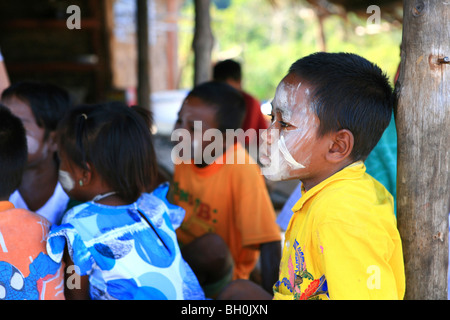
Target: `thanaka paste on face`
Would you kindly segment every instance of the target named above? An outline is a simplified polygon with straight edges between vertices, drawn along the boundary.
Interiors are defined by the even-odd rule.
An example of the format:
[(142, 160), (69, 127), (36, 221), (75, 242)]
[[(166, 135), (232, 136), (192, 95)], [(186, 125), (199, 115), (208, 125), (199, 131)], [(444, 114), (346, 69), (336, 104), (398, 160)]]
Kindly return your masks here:
[(295, 100), (296, 89), (297, 91), (301, 86), (301, 82), (295, 87), (282, 81), (279, 85), (276, 91), (275, 97), (273, 101), (277, 108), (281, 113), (285, 121), (290, 121), (292, 116), (292, 111), (286, 107), (293, 104), (292, 98)]
[(279, 141), (278, 139), (278, 147), (282, 154), (283, 154), (284, 158), (294, 170), (295, 169), (305, 168), (305, 166), (297, 162), (292, 156), (286, 146), (284, 136), (281, 136)]
[(26, 138), (27, 140), (28, 154), (34, 154), (38, 151), (39, 147), (39, 143), (36, 138), (35, 138), (31, 136), (27, 135)]
[(74, 181), (69, 173), (65, 171), (61, 170), (59, 170), (59, 177), (58, 179), (61, 184), (62, 188), (67, 192), (70, 192), (75, 186), (75, 181)]
[[(306, 155), (300, 164), (291, 154), (297, 154), (299, 149), (304, 145), (305, 141), (309, 140), (312, 136), (314, 125), (314, 116), (307, 101), (303, 101), (297, 102), (296, 100), (302, 85), (301, 82), (295, 85), (282, 81), (279, 85), (273, 102), (274, 112), (280, 112), (282, 121), (296, 127), (296, 129), (286, 130), (280, 130), (280, 132), (274, 134), (274, 129), (268, 129), (273, 132), (265, 134), (271, 134), (270, 154), (270, 166), (261, 168), (263, 173), (269, 180), (277, 181), (288, 179), (294, 177), (292, 171), (306, 168), (309, 163), (311, 155)], [(304, 92), (304, 96), (309, 96), (309, 91), (307, 87)], [(292, 112), (296, 112), (295, 116)], [(265, 142), (263, 137), (263, 143)]]

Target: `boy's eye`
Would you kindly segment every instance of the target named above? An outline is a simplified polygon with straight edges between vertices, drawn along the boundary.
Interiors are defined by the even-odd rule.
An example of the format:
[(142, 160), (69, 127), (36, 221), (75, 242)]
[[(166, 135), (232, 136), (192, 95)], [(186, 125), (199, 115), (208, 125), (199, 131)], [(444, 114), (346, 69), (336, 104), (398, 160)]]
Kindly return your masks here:
[(284, 128), (288, 128), (290, 125), (282, 121), (279, 121), (281, 127)]
[[(287, 123), (283, 121), (279, 120), (278, 122), (280, 123), (281, 128), (287, 128), (291, 126)], [(276, 118), (274, 114), (268, 114), (269, 117), (270, 115), (271, 122), (273, 123), (277, 120), (274, 118)]]

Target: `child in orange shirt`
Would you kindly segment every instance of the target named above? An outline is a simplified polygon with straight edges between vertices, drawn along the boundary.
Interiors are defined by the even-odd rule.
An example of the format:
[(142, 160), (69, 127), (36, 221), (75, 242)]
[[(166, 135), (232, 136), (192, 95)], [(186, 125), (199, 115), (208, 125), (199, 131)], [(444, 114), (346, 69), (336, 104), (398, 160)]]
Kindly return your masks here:
[(0, 300), (64, 300), (64, 277), (63, 266), (51, 260), (46, 251), (46, 240), (50, 223), (43, 217), (24, 209), (16, 209), (12, 203), (8, 201), (10, 194), (19, 186), (27, 160), (27, 146), (25, 130), (20, 119), (12, 115), (6, 107), (0, 104), (0, 174), (2, 178), (0, 182)]
[[(186, 213), (183, 223), (177, 231), (177, 236), (182, 248), (182, 254), (196, 274), (207, 296), (213, 297), (225, 283), (233, 279), (249, 279), (261, 253), (262, 286), (270, 291), (278, 272), (281, 251), (280, 240), (280, 231), (275, 222), (275, 213), (258, 165), (253, 161), (245, 149), (234, 140), (224, 139), (229, 132), (240, 128), (245, 111), (244, 101), (239, 91), (224, 83), (218, 82), (207, 82), (194, 88), (183, 102), (174, 131), (184, 139), (180, 142), (190, 146), (183, 150), (181, 157), (185, 161), (176, 164), (171, 191), (171, 201), (185, 209)], [(216, 134), (213, 142), (208, 137), (212, 133)], [(211, 151), (210, 161), (206, 160), (208, 151)], [(226, 251), (230, 253), (232, 259), (227, 258)]]

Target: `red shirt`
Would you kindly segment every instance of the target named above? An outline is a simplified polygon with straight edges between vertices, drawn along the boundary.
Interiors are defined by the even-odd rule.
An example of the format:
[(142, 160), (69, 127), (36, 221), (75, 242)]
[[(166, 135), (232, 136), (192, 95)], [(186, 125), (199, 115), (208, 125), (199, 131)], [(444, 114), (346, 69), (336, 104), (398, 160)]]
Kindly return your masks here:
[[(258, 130), (264, 130), (268, 128), (268, 124), (261, 111), (261, 106), (259, 101), (247, 93), (243, 91), (241, 91), (245, 100), (246, 108), (246, 114), (241, 128), (245, 131), (249, 129), (253, 129), (256, 130), (258, 139), (257, 141), (259, 142), (259, 136), (261, 132)], [(247, 144), (254, 139), (246, 139), (246, 144)]]

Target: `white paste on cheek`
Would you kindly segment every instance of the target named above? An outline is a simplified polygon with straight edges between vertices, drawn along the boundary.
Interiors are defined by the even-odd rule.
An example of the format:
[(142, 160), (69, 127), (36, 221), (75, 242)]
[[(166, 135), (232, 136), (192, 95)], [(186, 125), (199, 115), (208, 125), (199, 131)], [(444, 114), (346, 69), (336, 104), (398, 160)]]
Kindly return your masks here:
[(263, 164), (262, 170), (262, 174), (268, 179), (272, 181), (279, 181), (284, 180), (289, 178), (291, 169), (289, 164), (283, 156), (280, 150), (279, 133), (277, 129), (274, 129), (266, 131), (266, 135), (270, 135), (270, 141), (273, 141), (269, 146), (267, 143), (267, 139), (262, 138), (261, 150), (265, 150), (261, 153), (268, 155), (269, 159), (268, 161), (261, 161)]
[(33, 137), (27, 135), (26, 137), (27, 141), (28, 153), (30, 154), (34, 154), (38, 151), (39, 147), (39, 142)]
[[(313, 135), (315, 121), (311, 113), (307, 110), (303, 109), (300, 113), (295, 115), (292, 120), (299, 128), (292, 130), (284, 130), (280, 131), (273, 129), (270, 138), (271, 144), (262, 147), (270, 150), (270, 162), (267, 167), (263, 167), (263, 173), (269, 180), (276, 181), (284, 180), (296, 177), (293, 171), (306, 168), (309, 164), (312, 150), (310, 148), (311, 139)], [(264, 144), (268, 140), (262, 138)], [(298, 160), (294, 159), (293, 155), (295, 155)]]
[(280, 144), (280, 150), (287, 161), (293, 170), (307, 168), (310, 163), (313, 151), (313, 141), (315, 129), (315, 119), (308, 115), (303, 115), (302, 122), (297, 129), (286, 132), (286, 134), (281, 136), (279, 144)]
[(298, 169), (305, 168), (305, 166), (297, 162), (292, 156), (287, 148), (284, 138), (284, 136), (280, 136), (282, 137), (278, 140), (278, 147), (281, 153), (283, 154), (284, 158), (292, 168), (293, 169)]
[[(309, 165), (312, 151), (309, 145), (314, 134), (315, 124), (315, 114), (310, 110), (309, 99), (310, 92), (307, 87), (302, 95), (309, 98), (300, 100), (299, 99), (300, 90), (303, 90), (301, 83), (295, 84), (285, 83), (283, 80), (278, 86), (273, 103), (274, 111), (274, 116), (277, 112), (281, 113), (281, 121), (285, 122), (297, 128), (288, 130), (283, 129), (275, 134), (271, 133), (265, 133), (271, 135), (271, 144), (267, 145), (266, 139), (262, 139), (265, 144), (261, 147), (271, 150), (266, 154), (270, 155), (270, 161), (265, 160), (265, 162), (269, 162), (266, 167), (262, 167), (262, 172), (269, 180), (276, 181), (284, 180), (296, 177), (298, 173), (294, 173), (295, 170), (304, 169)], [(295, 155), (299, 160), (294, 159), (293, 155)]]
[(75, 186), (75, 182), (67, 171), (59, 170), (59, 179), (58, 179), (61, 184), (62, 188), (67, 192), (70, 192)]
[[(318, 120), (307, 101), (303, 101), (296, 107), (296, 112), (289, 123), (297, 128), (293, 130), (286, 131), (281, 135), (279, 143), (281, 151), (286, 160), (290, 165), (292, 169), (302, 169), (309, 165), (312, 154), (311, 144), (316, 132)], [(309, 96), (309, 90), (305, 89), (305, 95)]]

